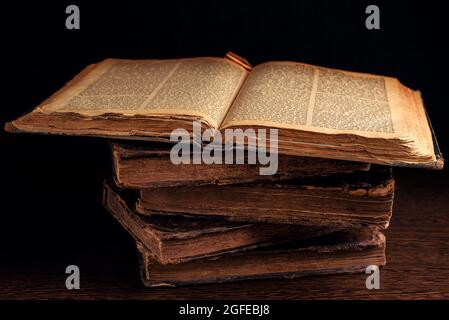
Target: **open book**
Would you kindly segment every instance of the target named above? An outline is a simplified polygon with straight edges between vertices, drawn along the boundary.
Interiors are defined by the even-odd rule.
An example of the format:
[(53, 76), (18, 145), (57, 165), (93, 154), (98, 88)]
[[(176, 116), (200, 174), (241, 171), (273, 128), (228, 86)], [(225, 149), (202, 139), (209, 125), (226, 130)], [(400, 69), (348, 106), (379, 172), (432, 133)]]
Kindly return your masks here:
[(172, 131), (180, 127), (192, 133), (192, 120), (200, 120), (203, 128), (222, 130), (229, 128), (278, 128), (278, 149), (281, 154), (307, 156), (394, 165), (407, 165), (437, 168), (443, 168), (443, 160), (436, 146), (420, 93), (407, 88), (394, 78), (329, 69), (295, 62), (266, 62), (253, 68), (243, 59), (229, 52), (224, 59), (207, 57), (166, 60), (128, 60), (108, 59), (98, 64), (89, 66), (63, 88), (29, 113), (6, 125), (6, 130), (39, 133), (99, 136), (132, 139), (168, 140)]

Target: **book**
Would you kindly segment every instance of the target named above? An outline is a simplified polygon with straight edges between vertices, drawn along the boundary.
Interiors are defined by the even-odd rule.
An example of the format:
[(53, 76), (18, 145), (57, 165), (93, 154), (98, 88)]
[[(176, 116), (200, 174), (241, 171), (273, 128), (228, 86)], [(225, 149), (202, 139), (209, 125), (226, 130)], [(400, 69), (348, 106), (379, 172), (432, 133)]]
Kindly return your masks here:
[(259, 175), (259, 164), (250, 164), (246, 161), (242, 164), (209, 164), (174, 164), (170, 159), (170, 145), (162, 143), (144, 144), (111, 142), (114, 179), (117, 185), (123, 188), (129, 188), (136, 189), (154, 187), (169, 187), (185, 185), (230, 184), (269, 181), (278, 181), (301, 177), (325, 176), (347, 174), (359, 171), (369, 171), (370, 165), (365, 163), (317, 158), (279, 155), (277, 172), (273, 175)]
[(217, 283), (246, 280), (292, 278), (303, 276), (365, 272), (367, 266), (374, 265), (380, 267), (386, 265), (385, 250), (385, 236), (376, 229), (363, 228), (336, 232), (314, 238), (300, 240), (272, 247), (267, 247), (240, 253), (229, 254), (218, 257), (192, 261), (178, 264), (163, 265), (157, 262), (151, 251), (145, 248), (141, 243), (137, 242), (143, 284), (148, 287), (165, 286), (176, 286), (192, 284)]
[(141, 189), (135, 210), (145, 215), (162, 214), (168, 215), (201, 216), (219, 217), (234, 221), (247, 221), (333, 227), (354, 227), (368, 225), (383, 229), (388, 227), (392, 212), (395, 184), (390, 167), (372, 166), (371, 171), (338, 176), (295, 180), (275, 183), (254, 183), (234, 185), (190, 186), (152, 188)]
[(135, 239), (141, 243), (147, 250), (151, 251), (154, 259), (162, 265), (182, 262), (225, 254), (226, 253), (237, 252), (254, 249), (258, 247), (271, 245), (302, 238), (314, 237), (339, 230), (337, 228), (309, 227), (301, 226), (246, 223), (231, 222), (217, 219), (186, 218), (178, 216), (166, 216), (156, 215), (149, 217), (143, 216), (137, 213), (132, 209), (135, 202), (136, 193), (116, 188), (111, 181), (105, 181), (104, 186), (103, 203), (105, 207)]
[[(401, 84), (396, 78), (325, 68), (297, 62), (275, 61), (263, 63), (252, 68), (245, 59), (229, 52), (224, 58), (207, 57), (163, 60), (133, 60), (111, 59), (89, 66), (65, 86), (30, 112), (5, 125), (6, 130), (16, 132), (96, 136), (129, 139), (149, 139), (155, 141), (169, 141), (172, 132), (176, 129), (184, 129), (191, 137), (194, 133), (193, 121), (199, 121), (201, 130), (212, 129), (221, 132), (238, 129), (244, 130), (277, 129), (279, 134), (275, 140), (279, 154), (347, 160), (389, 165), (422, 167), (442, 169), (444, 161), (439, 150), (419, 91), (414, 91)], [(247, 147), (253, 147), (264, 139), (259, 137), (254, 141), (245, 141)]]

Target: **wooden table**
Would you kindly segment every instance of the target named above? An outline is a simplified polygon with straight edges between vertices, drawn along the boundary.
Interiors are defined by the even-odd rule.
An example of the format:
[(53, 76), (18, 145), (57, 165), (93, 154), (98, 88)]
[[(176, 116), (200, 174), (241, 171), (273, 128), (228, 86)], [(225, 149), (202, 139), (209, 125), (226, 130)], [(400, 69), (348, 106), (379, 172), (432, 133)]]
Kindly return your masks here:
[[(204, 285), (187, 287), (146, 289), (140, 285), (134, 244), (129, 235), (99, 206), (91, 212), (79, 213), (79, 219), (72, 220), (78, 232), (72, 230), (70, 219), (52, 220), (51, 226), (35, 218), (32, 222), (35, 226), (27, 226), (28, 236), (23, 234), (20, 226), (26, 225), (27, 219), (13, 218), (10, 233), (26, 239), (16, 244), (15, 239), (1, 245), (4, 249), (0, 257), (0, 298), (68, 298), (97, 299), (101, 298), (124, 299), (282, 299), (338, 299), (342, 298), (385, 299), (449, 298), (449, 181), (447, 173), (418, 170), (396, 169), (397, 187), (393, 218), (387, 233), (387, 266), (381, 270), (381, 289), (368, 291), (365, 287), (366, 274), (300, 278), (292, 280), (256, 281), (215, 285)], [(81, 269), (81, 289), (69, 291), (65, 287), (65, 266), (76, 263)], [(43, 209), (47, 205), (55, 212), (56, 206), (45, 204), (47, 198), (34, 202), (40, 215), (47, 215)], [(39, 227), (51, 237), (60, 238), (46, 241), (39, 241)], [(67, 210), (88, 210), (85, 203), (81, 200)], [(86, 186), (85, 195), (101, 186), (101, 180), (98, 185)], [(65, 199), (79, 195), (68, 194)], [(64, 217), (64, 207), (59, 214)]]

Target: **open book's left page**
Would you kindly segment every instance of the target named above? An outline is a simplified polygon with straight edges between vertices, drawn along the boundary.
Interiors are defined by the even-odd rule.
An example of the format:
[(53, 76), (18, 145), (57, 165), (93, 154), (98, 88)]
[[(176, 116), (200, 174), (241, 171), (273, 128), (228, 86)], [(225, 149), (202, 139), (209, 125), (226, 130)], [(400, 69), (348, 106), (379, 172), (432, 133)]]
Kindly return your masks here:
[[(76, 116), (81, 119), (100, 117), (107, 115), (115, 115), (115, 119), (141, 117), (159, 118), (167, 124), (167, 120), (173, 119), (184, 120), (200, 119), (205, 125), (215, 128), (219, 126), (243, 83), (248, 73), (244, 68), (228, 59), (224, 58), (195, 58), (164, 60), (131, 60), (109, 59), (87, 68), (60, 90), (36, 108), (32, 113), (46, 115), (43, 119), (52, 119), (47, 116), (55, 115), (59, 116), (63, 115)], [(19, 118), (13, 125), (20, 127), (21, 123)]]

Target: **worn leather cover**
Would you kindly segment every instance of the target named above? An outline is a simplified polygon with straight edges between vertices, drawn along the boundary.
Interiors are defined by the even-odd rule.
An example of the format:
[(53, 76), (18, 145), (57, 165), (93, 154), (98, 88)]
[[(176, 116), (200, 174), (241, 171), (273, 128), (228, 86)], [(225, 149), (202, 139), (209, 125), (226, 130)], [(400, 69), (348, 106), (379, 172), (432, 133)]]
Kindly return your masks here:
[(286, 225), (280, 225), (231, 222), (219, 219), (186, 218), (179, 216), (172, 216), (154, 215), (150, 217), (143, 216), (135, 212), (132, 208), (136, 198), (136, 193), (128, 190), (122, 190), (114, 186), (111, 181), (105, 181), (104, 186), (104, 205), (108, 210), (123, 226), (132, 236), (150, 251), (158, 262), (163, 264), (176, 263), (234, 252), (249, 250), (258, 247), (288, 241), (294, 239), (312, 237), (335, 231), (338, 228), (309, 227)]
[(372, 265), (382, 266), (386, 264), (385, 251), (385, 236), (377, 230), (369, 228), (363, 228), (336, 232), (315, 238), (300, 240), (272, 247), (261, 248), (246, 252), (230, 254), (214, 258), (193, 261), (174, 265), (161, 265), (154, 258), (151, 252), (146, 249), (141, 243), (137, 242), (143, 284), (148, 287), (163, 286), (174, 286), (194, 284), (230, 282), (245, 280), (291, 278), (314, 275), (350, 273), (364, 272), (367, 266)]
[(234, 221), (243, 221), (277, 223), (330, 227), (344, 227), (373, 226), (383, 229), (387, 228), (391, 219), (395, 185), (390, 167), (373, 166), (370, 171), (347, 175), (286, 181), (274, 183), (256, 183), (233, 185), (199, 186), (191, 186), (142, 189), (136, 207), (137, 212), (147, 215), (161, 214), (168, 215), (182, 215), (188, 217), (218, 217)]
[(112, 142), (111, 146), (113, 162), (114, 179), (117, 185), (124, 188), (141, 188), (164, 187), (191, 185), (224, 184), (237, 184), (255, 182), (273, 182), (296, 178), (337, 175), (353, 173), (359, 171), (369, 171), (370, 165), (366, 163), (306, 157), (279, 155), (277, 159), (278, 163), (276, 175), (260, 175), (259, 171), (260, 167), (258, 164), (248, 164), (245, 158), (245, 164), (184, 164), (174, 165), (170, 159), (170, 151), (173, 144), (161, 143), (147, 144), (135, 142), (131, 143)]

